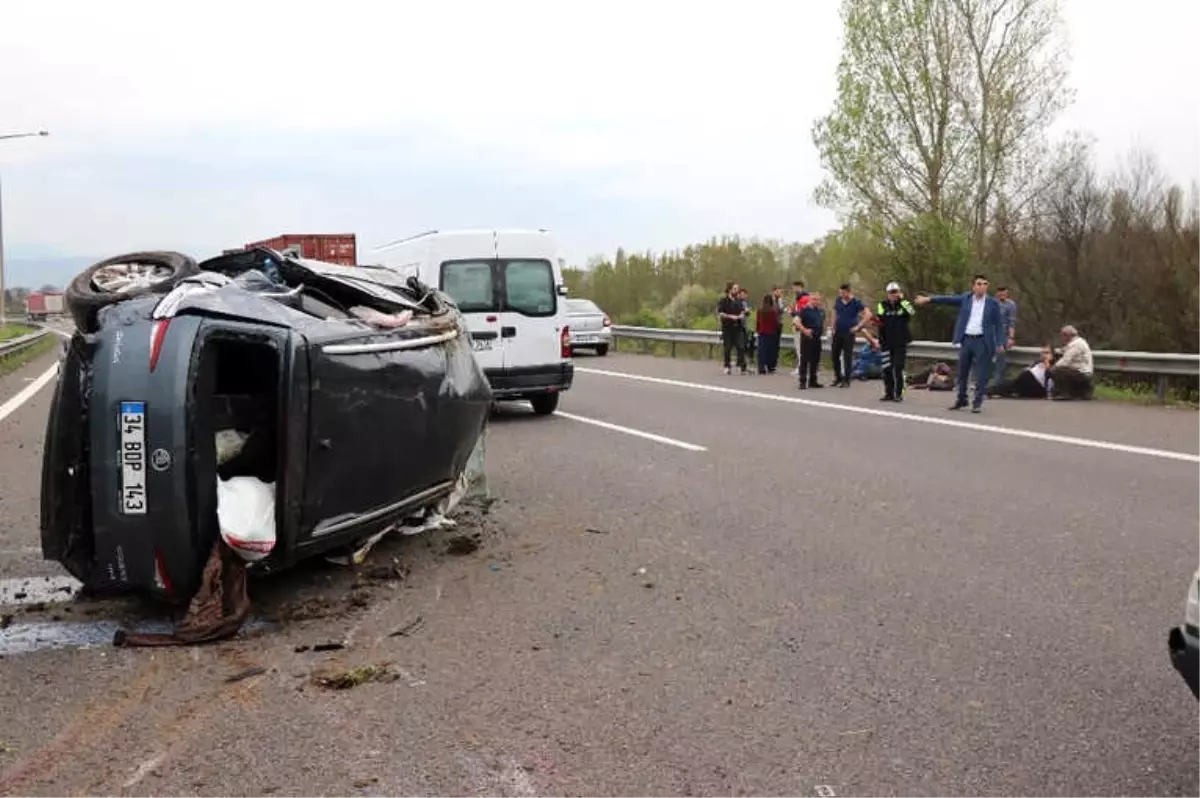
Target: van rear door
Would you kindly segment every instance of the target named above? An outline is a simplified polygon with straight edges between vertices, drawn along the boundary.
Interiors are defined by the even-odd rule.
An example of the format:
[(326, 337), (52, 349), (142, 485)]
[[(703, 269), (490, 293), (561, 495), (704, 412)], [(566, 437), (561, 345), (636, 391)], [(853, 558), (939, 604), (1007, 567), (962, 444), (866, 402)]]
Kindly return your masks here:
[(505, 367), (505, 350), (510, 339), (502, 336), (501, 307), (501, 288), (495, 259), (481, 258), (445, 261), (439, 265), (438, 287), (455, 301), (466, 320), (477, 362), (486, 371), (496, 371)]
[(504, 351), (504, 366), (507, 371), (558, 364), (562, 361), (561, 330), (555, 274), (551, 261), (540, 259), (512, 259), (499, 259), (496, 264), (503, 301), (500, 315), (501, 335), (507, 342)]

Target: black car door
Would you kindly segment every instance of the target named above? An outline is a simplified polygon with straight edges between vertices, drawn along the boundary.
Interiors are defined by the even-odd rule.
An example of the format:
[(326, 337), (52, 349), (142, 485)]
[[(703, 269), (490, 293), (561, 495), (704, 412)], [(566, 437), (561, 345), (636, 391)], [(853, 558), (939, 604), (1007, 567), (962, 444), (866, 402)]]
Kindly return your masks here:
[(433, 443), (440, 389), (446, 377), (445, 342), (457, 336), (459, 331), (437, 332), (414, 327), (388, 332), (365, 333), (310, 344), (311, 397), (309, 447), (300, 545), (313, 544), (396, 513), (415, 498), (438, 488), (446, 476), (427, 456)]

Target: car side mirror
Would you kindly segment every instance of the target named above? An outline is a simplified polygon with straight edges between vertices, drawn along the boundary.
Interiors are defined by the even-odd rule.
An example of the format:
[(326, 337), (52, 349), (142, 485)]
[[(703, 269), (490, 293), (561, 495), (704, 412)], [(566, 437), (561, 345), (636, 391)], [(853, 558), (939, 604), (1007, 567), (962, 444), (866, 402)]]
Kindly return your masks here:
[(557, 286), (557, 294), (564, 297), (568, 295), (568, 288), (565, 284), (561, 284)]

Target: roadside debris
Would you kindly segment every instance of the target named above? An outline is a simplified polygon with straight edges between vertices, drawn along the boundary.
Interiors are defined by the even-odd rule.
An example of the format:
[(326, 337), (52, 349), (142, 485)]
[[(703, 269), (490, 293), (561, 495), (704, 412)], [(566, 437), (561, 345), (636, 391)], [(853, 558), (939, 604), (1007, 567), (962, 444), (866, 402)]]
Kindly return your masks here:
[(592, 527), (587, 527), (585, 531), (588, 533), (600, 535), (604, 534), (608, 534), (608, 531), (603, 529)]
[(424, 621), (423, 616), (418, 615), (414, 620), (394, 631), (389, 634), (388, 637), (405, 636), (411, 636), (424, 627)]
[(401, 679), (400, 674), (392, 672), (387, 664), (361, 666), (339, 673), (314, 676), (313, 682), (322, 688), (336, 690), (344, 690), (353, 688), (369, 682), (392, 682)]
[(133, 633), (119, 629), (114, 636), (113, 645), (128, 647), (170, 646), (211, 642), (236, 635), (249, 613), (250, 603), (246, 587), (246, 565), (233, 550), (219, 542), (214, 544), (204, 569), (201, 586), (190, 602), (187, 612), (171, 634)]
[(477, 551), (480, 547), (480, 542), (476, 536), (472, 535), (458, 535), (447, 541), (446, 554), (454, 556), (467, 556)]
[(268, 669), (261, 667), (255, 666), (246, 669), (240, 672), (230, 676), (225, 679), (225, 683), (236, 683), (255, 676), (261, 675), (266, 673)]

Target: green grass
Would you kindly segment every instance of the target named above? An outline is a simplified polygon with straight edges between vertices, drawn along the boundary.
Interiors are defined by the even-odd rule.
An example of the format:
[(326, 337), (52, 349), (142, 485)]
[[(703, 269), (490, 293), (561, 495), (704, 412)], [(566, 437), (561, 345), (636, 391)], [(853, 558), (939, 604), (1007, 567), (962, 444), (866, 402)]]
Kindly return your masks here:
[(23, 336), (34, 332), (35, 328), (30, 327), (18, 324), (7, 324), (0, 328), (0, 342)]
[(33, 344), (17, 352), (7, 356), (0, 356), (0, 376), (13, 372), (25, 364), (32, 361), (53, 350), (59, 345), (59, 335), (49, 334)]

